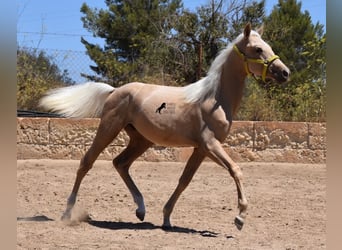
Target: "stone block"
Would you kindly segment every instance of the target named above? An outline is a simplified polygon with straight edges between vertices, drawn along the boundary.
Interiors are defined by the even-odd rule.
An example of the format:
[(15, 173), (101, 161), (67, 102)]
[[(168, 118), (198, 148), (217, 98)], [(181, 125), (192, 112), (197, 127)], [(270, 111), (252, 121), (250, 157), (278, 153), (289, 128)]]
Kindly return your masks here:
[(309, 123), (308, 126), (308, 147), (311, 149), (315, 150), (317, 149), (322, 150), (326, 150), (327, 146), (326, 145), (326, 136), (327, 138), (326, 129), (326, 124), (324, 123)]
[(49, 150), (49, 146), (48, 145), (36, 144), (17, 143), (17, 159), (45, 159), (52, 158)]
[(122, 130), (113, 141), (111, 144), (111, 145), (120, 146), (127, 146), (129, 141), (130, 140), (128, 135), (127, 134), (124, 130)]
[[(98, 119), (61, 119), (58, 118), (50, 120), (50, 144), (63, 145), (69, 144), (78, 145), (80, 144), (88, 146), (92, 143), (95, 137), (100, 120)], [(127, 134), (124, 132), (120, 132), (120, 134), (115, 138), (111, 144), (120, 146), (127, 145), (129, 139)]]
[(17, 143), (36, 144), (48, 144), (49, 140), (49, 119), (43, 118), (17, 118)]
[(238, 146), (242, 147), (243, 146), (251, 148), (253, 147), (254, 133), (254, 123), (248, 121), (244, 122), (238, 121), (234, 121), (231, 128), (230, 132), (223, 144), (223, 146)]
[[(324, 163), (326, 160), (326, 123), (314, 123), (276, 122), (253, 122), (238, 121), (234, 122), (229, 135), (223, 143), (224, 149), (233, 160), (237, 162), (256, 161), (273, 162)], [(46, 158), (55, 159), (75, 159), (80, 160), (90, 146), (96, 133), (99, 122), (99, 119), (83, 119), (77, 120), (73, 119), (53, 118), (17, 118), (17, 159), (42, 159)], [(176, 161), (187, 162), (194, 148), (189, 147), (165, 147), (153, 146), (137, 159), (141, 161)], [(98, 158), (104, 160), (111, 160), (124, 150), (129, 140), (128, 136), (123, 130), (109, 146), (105, 148)], [(207, 158), (204, 160), (211, 160)]]
[(58, 144), (60, 145), (50, 145), (49, 149), (48, 149), (50, 156), (49, 158), (56, 159), (75, 159), (79, 160), (84, 154), (85, 150), (85, 146), (83, 145), (74, 145), (72, 144), (64, 145)]
[(176, 152), (178, 150), (175, 148), (158, 146), (154, 146), (150, 148), (143, 154), (143, 155), (138, 158), (138, 160), (146, 161), (159, 162), (168, 161), (172, 161), (176, 162), (178, 160)]
[(308, 127), (307, 123), (293, 122), (255, 122), (255, 135), (254, 150), (263, 150), (267, 148), (274, 149), (290, 148), (293, 149), (301, 149), (308, 148)]
[(109, 146), (105, 148), (101, 154), (99, 155), (98, 159), (101, 160), (107, 160), (111, 161), (123, 151), (126, 147), (124, 146), (113, 145), (109, 145)]
[(95, 136), (96, 130), (100, 119), (70, 119), (50, 118), (50, 144), (55, 145), (90, 145), (92, 141)]

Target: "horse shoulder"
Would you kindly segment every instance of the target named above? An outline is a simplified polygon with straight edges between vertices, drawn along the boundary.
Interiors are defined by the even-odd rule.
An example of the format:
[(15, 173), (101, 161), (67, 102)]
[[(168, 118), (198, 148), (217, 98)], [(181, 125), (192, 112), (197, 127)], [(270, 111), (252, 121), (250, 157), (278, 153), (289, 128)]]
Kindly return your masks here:
[(228, 135), (230, 128), (232, 124), (232, 120), (229, 111), (225, 110), (222, 106), (216, 103), (212, 103), (208, 102), (210, 103), (205, 103), (203, 104), (201, 109), (202, 117), (204, 123), (206, 127), (215, 137), (217, 139), (222, 142)]

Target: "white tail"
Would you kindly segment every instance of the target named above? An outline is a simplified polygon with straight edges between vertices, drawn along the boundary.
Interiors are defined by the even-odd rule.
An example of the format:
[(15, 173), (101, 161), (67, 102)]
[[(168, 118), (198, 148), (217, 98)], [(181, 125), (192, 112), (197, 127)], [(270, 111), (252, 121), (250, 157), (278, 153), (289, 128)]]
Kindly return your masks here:
[(91, 118), (98, 117), (101, 115), (106, 98), (107, 98), (114, 89), (115, 88), (105, 83), (93, 82), (87, 82), (89, 83), (80, 84), (48, 91), (46, 96), (43, 97), (40, 101), (40, 105), (47, 110), (57, 113), (66, 117), (73, 118)]

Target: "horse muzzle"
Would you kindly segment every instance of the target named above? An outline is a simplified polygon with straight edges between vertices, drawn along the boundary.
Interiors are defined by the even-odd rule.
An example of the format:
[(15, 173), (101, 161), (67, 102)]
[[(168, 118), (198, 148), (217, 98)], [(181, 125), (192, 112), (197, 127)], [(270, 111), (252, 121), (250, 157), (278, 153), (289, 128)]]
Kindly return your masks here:
[(268, 72), (266, 76), (266, 78), (270, 78), (276, 80), (276, 81), (281, 83), (286, 82), (289, 80), (290, 76), (290, 71), (284, 64), (280, 59), (277, 59), (268, 65)]

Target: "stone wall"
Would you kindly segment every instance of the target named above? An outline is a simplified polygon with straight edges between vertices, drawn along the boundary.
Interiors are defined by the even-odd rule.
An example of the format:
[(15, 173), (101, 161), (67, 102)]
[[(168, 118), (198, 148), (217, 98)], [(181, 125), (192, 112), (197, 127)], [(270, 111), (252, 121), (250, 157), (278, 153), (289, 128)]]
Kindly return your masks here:
[[(322, 163), (326, 162), (326, 123), (320, 123), (272, 122), (260, 122), (234, 121), (230, 134), (223, 143), (224, 148), (235, 161), (241, 162), (252, 161), (275, 162)], [(58, 118), (17, 118), (17, 159), (40, 159), (44, 158), (57, 159), (80, 159), (93, 140), (100, 119), (84, 119), (78, 120)], [(154, 161), (186, 161), (193, 149), (189, 148), (168, 148), (156, 146), (151, 148), (137, 160)], [(106, 148), (99, 158), (110, 160), (123, 150), (129, 139), (125, 132), (121, 132), (117, 138)]]

